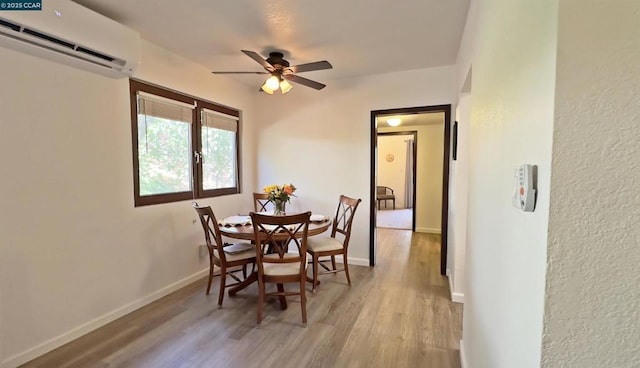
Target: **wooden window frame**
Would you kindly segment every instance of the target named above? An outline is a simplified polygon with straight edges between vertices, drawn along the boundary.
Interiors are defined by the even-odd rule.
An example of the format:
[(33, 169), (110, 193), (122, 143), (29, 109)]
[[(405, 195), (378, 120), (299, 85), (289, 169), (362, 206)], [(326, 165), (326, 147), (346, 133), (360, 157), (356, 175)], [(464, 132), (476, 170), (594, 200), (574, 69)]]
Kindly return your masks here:
[[(240, 193), (241, 163), (241, 143), (240, 139), (241, 129), (240, 112), (238, 110), (195, 97), (138, 80), (130, 79), (130, 95), (133, 163), (133, 181), (134, 203), (135, 207), (158, 204), (235, 194)], [(182, 103), (193, 105), (191, 133), (192, 190), (190, 191), (140, 196), (140, 184), (138, 154), (138, 91), (148, 93), (166, 98)], [(202, 108), (228, 115), (237, 119), (236, 136), (236, 187), (204, 190), (202, 184), (203, 180), (202, 161), (196, 159), (195, 153), (201, 151), (201, 123), (200, 119)]]

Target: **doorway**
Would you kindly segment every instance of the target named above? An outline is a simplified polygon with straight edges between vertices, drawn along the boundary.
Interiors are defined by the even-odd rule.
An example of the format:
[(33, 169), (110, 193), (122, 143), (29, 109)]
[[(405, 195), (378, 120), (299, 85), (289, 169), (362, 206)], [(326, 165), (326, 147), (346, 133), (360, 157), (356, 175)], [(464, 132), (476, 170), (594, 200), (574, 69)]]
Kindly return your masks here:
[(389, 200), (377, 201), (376, 222), (377, 227), (409, 230), (416, 231), (416, 215), (415, 211), (416, 189), (416, 170), (418, 139), (418, 132), (414, 130), (403, 130), (399, 131), (379, 131), (377, 135), (378, 139), (378, 150), (383, 153), (377, 156), (377, 191), (382, 190), (393, 195), (395, 199)]
[[(377, 202), (376, 197), (378, 181), (378, 171), (377, 162), (379, 153), (378, 148), (378, 135), (381, 128), (378, 123), (382, 118), (397, 115), (405, 115), (410, 116), (422, 114), (441, 113), (443, 116), (440, 122), (443, 134), (441, 143), (442, 151), (441, 180), (441, 191), (440, 195), (441, 205), (441, 209), (439, 214), (440, 226), (439, 230), (441, 239), (440, 256), (440, 273), (444, 276), (446, 272), (447, 256), (448, 204), (449, 171), (450, 141), (451, 105), (439, 105), (435, 106), (431, 106), (378, 110), (371, 111), (371, 144), (370, 207), (371, 211), (370, 216), (370, 266), (375, 265), (377, 236), (376, 235), (376, 220)], [(415, 192), (420, 191), (419, 184), (414, 185)], [(414, 212), (416, 211), (419, 204), (414, 205)], [(420, 162), (416, 162), (419, 171)], [(414, 213), (414, 222), (416, 217)], [(414, 230), (416, 230), (414, 223)]]

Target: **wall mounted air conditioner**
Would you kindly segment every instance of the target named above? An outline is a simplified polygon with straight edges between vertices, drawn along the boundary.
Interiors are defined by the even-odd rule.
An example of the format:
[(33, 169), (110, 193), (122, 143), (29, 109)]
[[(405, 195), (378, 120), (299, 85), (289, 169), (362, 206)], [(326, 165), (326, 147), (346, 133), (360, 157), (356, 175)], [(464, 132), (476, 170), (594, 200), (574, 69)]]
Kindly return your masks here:
[(68, 0), (44, 0), (40, 11), (0, 11), (0, 46), (6, 47), (91, 71), (114, 78), (126, 77), (133, 74), (139, 62), (140, 37), (138, 33), (129, 28), (91, 10)]

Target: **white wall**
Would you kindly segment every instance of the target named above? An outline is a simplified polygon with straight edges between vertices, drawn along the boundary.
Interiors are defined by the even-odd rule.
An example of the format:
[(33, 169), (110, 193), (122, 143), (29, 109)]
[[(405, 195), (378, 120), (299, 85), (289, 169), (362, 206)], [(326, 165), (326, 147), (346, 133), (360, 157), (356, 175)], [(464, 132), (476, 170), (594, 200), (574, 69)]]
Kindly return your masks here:
[[(130, 109), (128, 79), (115, 80), (6, 49), (0, 49), (0, 82), (0, 164), (3, 174), (0, 183), (0, 307), (2, 367), (16, 366), (126, 313), (204, 275), (209, 261), (199, 258), (197, 244), (202, 242), (202, 230), (189, 201), (137, 208), (133, 207)], [(244, 188), (253, 186), (255, 172), (253, 143), (255, 118), (250, 90), (222, 77), (215, 77), (207, 70), (150, 44), (143, 43), (141, 68), (135, 77), (243, 110), (243, 178)], [(242, 202), (250, 203), (250, 197), (245, 194), (200, 201), (214, 206), (218, 215), (236, 214)]]
[(469, 141), (471, 98), (470, 93), (462, 93), (459, 98), (456, 115), (458, 124), (457, 143), (457, 153), (456, 160), (451, 160), (450, 171), (450, 177), (448, 239), (449, 244), (448, 249), (447, 267), (452, 301), (464, 303), (465, 283), (465, 274), (467, 231), (467, 208), (469, 157), (468, 151)]
[[(472, 77), (471, 116), (469, 130), (469, 168), (465, 303), (463, 321), (463, 359), (469, 367), (484, 368), (538, 367), (540, 363), (544, 297), (552, 138), (556, 47), (557, 1), (539, 1), (483, 0), (473, 5), (463, 41), (463, 48), (458, 80), (460, 87), (471, 65), (473, 70)], [(529, 163), (538, 166), (538, 198), (535, 213), (525, 213), (511, 206), (514, 165)]]
[(416, 161), (417, 165), (416, 192), (416, 232), (440, 233), (442, 225), (442, 192), (444, 137), (444, 124), (417, 127), (418, 141), (417, 147), (418, 149)]
[[(413, 135), (393, 135), (389, 136), (378, 136), (378, 185), (388, 186), (394, 190), (396, 209), (406, 208), (405, 203), (405, 192), (406, 171), (407, 145), (404, 140), (413, 139)], [(393, 205), (391, 201), (387, 201), (386, 208), (384, 202), (380, 203), (380, 209), (392, 209)], [(385, 157), (390, 154), (394, 156), (393, 161), (389, 162)]]
[(452, 104), (455, 98), (455, 67), (442, 67), (358, 78), (328, 81), (325, 90), (317, 91), (298, 85), (287, 95), (258, 95), (261, 129), (257, 138), (257, 146), (260, 153), (257, 164), (260, 169), (258, 184), (263, 185), (273, 182), (292, 182), (299, 187), (298, 197), (292, 201), (293, 208), (307, 209), (326, 214), (334, 215), (339, 195), (343, 194), (363, 199), (355, 218), (348, 257), (354, 262), (368, 265), (369, 254), (370, 204), (371, 125), (370, 116), (372, 110), (433, 105)]
[(561, 1), (559, 8), (558, 50), (552, 186), (549, 226), (549, 241), (542, 362), (542, 367), (640, 367), (640, 191), (637, 186), (640, 181), (640, 118), (640, 26), (640, 2), (627, 0), (603, 1)]

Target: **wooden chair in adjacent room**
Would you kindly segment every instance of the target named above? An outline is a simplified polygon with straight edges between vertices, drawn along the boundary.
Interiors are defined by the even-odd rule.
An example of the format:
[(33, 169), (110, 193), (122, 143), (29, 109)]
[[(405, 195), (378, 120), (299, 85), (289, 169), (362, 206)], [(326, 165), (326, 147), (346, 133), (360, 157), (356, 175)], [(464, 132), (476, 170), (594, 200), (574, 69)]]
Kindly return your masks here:
[(378, 210), (380, 210), (380, 204), (383, 200), (384, 202), (385, 210), (387, 207), (387, 201), (392, 201), (393, 208), (395, 211), (395, 196), (394, 191), (392, 188), (385, 186), (377, 186), (377, 200)]
[[(220, 267), (220, 284), (218, 302), (220, 308), (223, 302), (225, 288), (232, 287), (230, 291), (231, 296), (248, 285), (255, 280), (255, 274), (247, 278), (246, 271), (246, 267), (249, 265), (255, 266), (256, 259), (255, 248), (252, 244), (246, 243), (224, 244), (218, 225), (219, 226), (214, 214), (210, 206), (201, 207), (195, 202), (193, 206), (199, 216), (205, 235), (205, 239), (209, 254), (210, 266), (208, 282), (206, 294), (209, 295), (214, 275), (214, 266)], [(227, 275), (237, 282), (230, 284), (226, 283)], [(243, 281), (234, 273), (242, 272), (244, 277)]]
[[(313, 292), (319, 284), (317, 275), (335, 273), (344, 271), (349, 285), (351, 285), (350, 277), (348, 267), (348, 248), (354, 215), (361, 199), (356, 199), (341, 195), (335, 217), (333, 223), (330, 237), (313, 237), (308, 240), (307, 249), (312, 258), (313, 270)], [(343, 259), (343, 268), (337, 270), (335, 256), (340, 254)], [(331, 268), (322, 263), (331, 261)], [(321, 265), (326, 270), (322, 272), (318, 272)], [(331, 257), (328, 259), (321, 261), (319, 257)]]
[[(275, 216), (251, 212), (251, 216), (254, 229), (256, 248), (256, 257), (258, 272), (258, 283), (259, 293), (257, 311), (257, 323), (261, 324), (263, 317), (263, 310), (266, 296), (279, 296), (281, 308), (286, 310), (287, 306), (286, 296), (300, 295), (302, 321), (305, 326), (307, 322), (305, 289), (307, 262), (307, 242), (309, 222), (311, 212), (307, 212), (293, 215)], [(285, 291), (284, 283), (297, 283), (299, 291)], [(277, 284), (277, 291), (266, 292), (266, 283)], [(273, 253), (268, 253), (268, 249), (272, 249)], [(292, 253), (291, 250), (298, 250)]]

